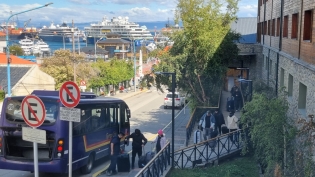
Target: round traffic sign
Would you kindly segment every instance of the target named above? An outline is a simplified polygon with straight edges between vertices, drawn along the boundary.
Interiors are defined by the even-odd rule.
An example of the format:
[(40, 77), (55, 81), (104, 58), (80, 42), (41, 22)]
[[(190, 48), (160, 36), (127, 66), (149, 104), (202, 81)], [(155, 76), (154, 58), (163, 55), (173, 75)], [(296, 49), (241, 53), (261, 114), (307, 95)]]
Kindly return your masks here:
[(80, 86), (86, 86), (86, 82), (83, 80), (80, 81)]
[(76, 83), (75, 83), (71, 81), (66, 81), (61, 87), (59, 93), (59, 97), (61, 102), (64, 106), (69, 108), (73, 108), (78, 105), (78, 104), (80, 100), (80, 90)]
[(46, 110), (44, 105), (41, 99), (36, 96), (32, 95), (28, 95), (30, 96), (26, 96), (22, 101), (21, 106), (21, 110), (23, 118), (26, 124), (27, 124), (32, 127), (38, 127), (42, 125), (45, 119), (46, 115)]

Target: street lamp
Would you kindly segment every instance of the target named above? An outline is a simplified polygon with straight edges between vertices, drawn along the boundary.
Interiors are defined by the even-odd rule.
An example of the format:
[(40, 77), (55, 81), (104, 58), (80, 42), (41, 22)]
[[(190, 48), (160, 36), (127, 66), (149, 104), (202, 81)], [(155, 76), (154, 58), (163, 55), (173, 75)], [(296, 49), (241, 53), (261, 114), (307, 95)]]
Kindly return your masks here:
[(96, 61), (96, 49), (97, 43), (103, 39), (103, 37), (100, 38), (100, 39), (95, 42), (95, 63)]
[(171, 155), (172, 161), (172, 168), (174, 168), (174, 133), (175, 135), (174, 130), (175, 120), (174, 122), (175, 116), (175, 92), (176, 82), (175, 77), (176, 79), (176, 73), (174, 72), (155, 72), (156, 75), (162, 74), (163, 75), (171, 75), (172, 77), (172, 86), (171, 90), (172, 94), (172, 151), (171, 149), (172, 153), (172, 157)]
[(54, 3), (48, 3), (46, 4), (45, 5), (34, 8), (20, 12), (13, 14), (11, 14), (8, 18), (6, 23), (7, 27), (6, 34), (6, 50), (7, 66), (7, 80), (8, 96), (11, 96), (11, 88), (10, 71), (10, 59), (9, 42), (8, 29), (8, 25), (10, 18), (14, 17), (13, 16), (27, 12), (38, 9), (49, 6), (50, 5)]
[(133, 48), (134, 62), (134, 92), (136, 92), (136, 55), (135, 44), (135, 40), (133, 40)]

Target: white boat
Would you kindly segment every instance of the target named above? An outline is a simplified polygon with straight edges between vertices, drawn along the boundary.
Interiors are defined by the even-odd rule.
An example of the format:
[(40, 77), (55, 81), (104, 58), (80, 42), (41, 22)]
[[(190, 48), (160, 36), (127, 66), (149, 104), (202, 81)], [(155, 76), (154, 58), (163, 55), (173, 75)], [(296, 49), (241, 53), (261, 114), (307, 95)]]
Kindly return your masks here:
[(153, 36), (147, 28), (146, 26), (141, 26), (138, 24), (133, 22), (129, 22), (129, 18), (127, 17), (114, 17), (110, 20), (109, 21), (105, 15), (102, 20), (101, 22), (90, 24), (90, 26), (88, 27), (84, 27), (84, 29), (86, 36), (87, 43), (89, 43), (93, 44), (98, 40), (101, 38), (105, 38), (107, 33), (115, 33), (120, 35), (122, 39), (130, 40), (139, 40), (139, 44), (140, 44), (140, 40), (143, 40), (148, 42), (153, 41)]
[(26, 38), (19, 41), (19, 43), (24, 52), (25, 55), (28, 55), (40, 53), (46, 53), (50, 52), (50, 49), (48, 44), (41, 40), (37, 40), (36, 43), (33, 39), (26, 37)]
[(50, 50), (49, 45), (45, 42), (41, 40), (39, 40), (34, 44), (33, 53), (46, 53), (50, 52)]
[(26, 38), (19, 41), (19, 43), (24, 52), (25, 55), (29, 55), (31, 54), (34, 47), (34, 41), (31, 39), (26, 37)]
[[(67, 25), (66, 23), (62, 23), (62, 25), (54, 25), (53, 21), (49, 27), (43, 26), (43, 28), (39, 30), (38, 36), (42, 39), (46, 41), (65, 42), (71, 42), (72, 40), (72, 28)], [(85, 34), (76, 27), (74, 28), (73, 29), (74, 37), (76, 41), (83, 41), (84, 37), (85, 39)]]

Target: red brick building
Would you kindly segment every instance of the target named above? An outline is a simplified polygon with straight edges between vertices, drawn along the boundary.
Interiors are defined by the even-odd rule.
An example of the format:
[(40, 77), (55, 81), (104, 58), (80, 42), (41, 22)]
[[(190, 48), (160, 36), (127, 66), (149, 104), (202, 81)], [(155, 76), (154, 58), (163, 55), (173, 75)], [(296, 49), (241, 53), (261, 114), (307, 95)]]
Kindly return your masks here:
[(258, 10), (257, 39), (263, 48), (263, 52), (262, 79), (270, 86), (274, 88), (278, 91), (281, 87), (285, 87), (288, 94), (288, 99), (290, 107), (289, 111), (289, 115), (297, 119), (302, 118), (308, 121), (310, 120), (308, 116), (309, 115), (315, 114), (315, 51), (315, 27), (314, 16), (315, 0), (258, 0)]

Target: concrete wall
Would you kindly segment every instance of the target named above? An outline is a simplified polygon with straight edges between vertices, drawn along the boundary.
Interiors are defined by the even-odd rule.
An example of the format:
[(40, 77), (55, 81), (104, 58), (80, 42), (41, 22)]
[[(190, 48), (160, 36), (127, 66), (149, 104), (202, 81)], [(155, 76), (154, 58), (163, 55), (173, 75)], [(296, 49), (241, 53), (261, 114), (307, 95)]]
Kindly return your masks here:
[[(31, 68), (20, 80), (12, 89), (12, 95), (18, 96), (21, 95), (28, 95), (34, 90), (55, 90), (55, 82), (53, 77), (52, 77), (40, 70), (38, 65), (35, 65), (31, 67)], [(14, 66), (16, 67), (20, 66), (21, 67), (24, 65), (17, 65), (19, 66)]]

